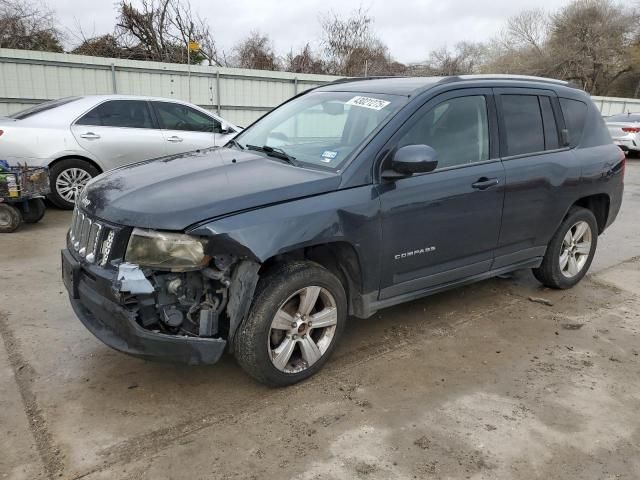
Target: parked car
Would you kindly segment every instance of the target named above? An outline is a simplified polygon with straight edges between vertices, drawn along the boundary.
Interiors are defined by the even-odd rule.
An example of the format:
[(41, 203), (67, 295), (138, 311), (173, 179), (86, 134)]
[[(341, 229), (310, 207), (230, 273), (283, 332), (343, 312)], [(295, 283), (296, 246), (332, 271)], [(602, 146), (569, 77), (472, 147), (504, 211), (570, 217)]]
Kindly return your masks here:
[(383, 308), (518, 269), (529, 268), (545, 286), (562, 289), (574, 286), (589, 271), (599, 236), (616, 218), (622, 201), (625, 154), (613, 143), (597, 109), (585, 92), (559, 81), (522, 77), (463, 76), (440, 78), (402, 78), (351, 80), (322, 86), (286, 102), (242, 132), (224, 148), (146, 162), (106, 173), (86, 186), (75, 209), (62, 260), (63, 277), (75, 314), (94, 335), (115, 349), (146, 358), (159, 358), (195, 364), (216, 362), (227, 348), (249, 374), (268, 385), (289, 385), (317, 372), (335, 349), (349, 315), (366, 318)]
[(607, 117), (606, 121), (607, 126), (615, 144), (626, 152), (640, 152), (640, 113), (623, 113)]
[(0, 117), (0, 157), (13, 165), (49, 166), (51, 191), (48, 199), (60, 208), (72, 209), (78, 194), (91, 178), (107, 170), (140, 161), (224, 144), (236, 134), (240, 129), (216, 115), (195, 105), (170, 99), (119, 95), (69, 97), (40, 104), (7, 117)]

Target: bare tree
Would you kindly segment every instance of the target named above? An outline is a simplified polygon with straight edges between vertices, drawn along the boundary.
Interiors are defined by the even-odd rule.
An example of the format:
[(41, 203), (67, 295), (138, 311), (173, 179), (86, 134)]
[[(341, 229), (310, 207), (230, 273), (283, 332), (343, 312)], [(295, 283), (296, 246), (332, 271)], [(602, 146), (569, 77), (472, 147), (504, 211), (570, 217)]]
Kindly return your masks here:
[(8, 48), (59, 52), (63, 51), (62, 45), (63, 35), (57, 27), (54, 13), (46, 5), (36, 2), (26, 2), (19, 0), (0, 0), (0, 48)]
[(554, 15), (548, 45), (549, 50), (555, 61), (555, 74), (560, 77), (577, 82), (583, 88), (595, 95), (606, 95), (612, 84), (622, 75), (632, 70), (631, 48), (638, 33), (638, 14), (608, 0), (575, 0)]
[(308, 43), (296, 53), (292, 50), (285, 56), (284, 63), (284, 70), (295, 73), (302, 73), (321, 74), (326, 72), (324, 63), (320, 57), (319, 59)]
[(459, 42), (451, 49), (444, 47), (431, 51), (425, 63), (418, 65), (412, 66), (412, 74), (443, 76), (451, 76), (456, 75), (478, 73), (484, 60), (485, 50), (484, 45), (465, 42)]
[(345, 18), (334, 12), (330, 12), (320, 17), (322, 32), (321, 42), (323, 49), (324, 60), (328, 73), (351, 76), (372, 75), (389, 75), (398, 70), (399, 64), (393, 60), (386, 46), (375, 34), (372, 29), (373, 19), (369, 16), (367, 11), (360, 7)]
[(272, 43), (269, 37), (257, 31), (252, 31), (249, 36), (237, 44), (233, 50), (234, 51), (232, 65), (239, 68), (266, 70), (279, 70), (279, 62), (274, 50)]
[(141, 52), (147, 60), (181, 63), (187, 63), (188, 58), (187, 51), (190, 41), (195, 41), (200, 45), (200, 49), (191, 56), (192, 63), (200, 63), (205, 60), (212, 64), (219, 64), (215, 41), (208, 25), (204, 19), (192, 13), (189, 3), (182, 0), (142, 0), (135, 6), (125, 0), (121, 0), (118, 4), (119, 14), (115, 35), (121, 45), (128, 50)]
[(121, 45), (116, 37), (111, 34), (107, 34), (88, 38), (84, 38), (78, 46), (72, 49), (70, 53), (74, 54), (94, 56), (114, 58), (135, 58), (135, 56), (129, 49), (125, 48)]

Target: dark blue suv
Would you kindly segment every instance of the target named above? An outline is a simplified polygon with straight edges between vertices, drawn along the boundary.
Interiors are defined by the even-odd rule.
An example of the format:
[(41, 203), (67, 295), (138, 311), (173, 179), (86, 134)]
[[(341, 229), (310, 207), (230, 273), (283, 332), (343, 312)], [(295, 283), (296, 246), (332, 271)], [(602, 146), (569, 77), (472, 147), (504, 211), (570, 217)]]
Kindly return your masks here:
[(63, 276), (74, 310), (86, 327), (107, 345), (133, 355), (199, 364), (216, 362), (226, 349), (234, 353), (241, 366), (256, 379), (271, 385), (288, 385), (312, 375), (326, 362), (342, 333), (348, 316), (369, 317), (379, 309), (517, 269), (532, 268), (537, 279), (551, 288), (570, 288), (589, 270), (599, 235), (613, 222), (621, 206), (625, 156), (613, 143), (599, 113), (586, 93), (564, 82), (541, 78), (502, 76), (461, 76), (457, 77), (364, 79), (335, 82), (296, 96), (251, 125), (225, 147), (147, 161), (103, 174), (87, 185), (77, 203), (62, 260)]

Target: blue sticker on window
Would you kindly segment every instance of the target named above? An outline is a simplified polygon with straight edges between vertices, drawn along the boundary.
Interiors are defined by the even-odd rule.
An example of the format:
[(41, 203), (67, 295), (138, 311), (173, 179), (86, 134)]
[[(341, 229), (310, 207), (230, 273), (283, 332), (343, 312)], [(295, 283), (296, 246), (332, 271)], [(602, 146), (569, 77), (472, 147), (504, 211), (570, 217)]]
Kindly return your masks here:
[(334, 159), (335, 159), (339, 152), (335, 151), (324, 151), (322, 154), (322, 161), (326, 163), (332, 162), (330, 161)]

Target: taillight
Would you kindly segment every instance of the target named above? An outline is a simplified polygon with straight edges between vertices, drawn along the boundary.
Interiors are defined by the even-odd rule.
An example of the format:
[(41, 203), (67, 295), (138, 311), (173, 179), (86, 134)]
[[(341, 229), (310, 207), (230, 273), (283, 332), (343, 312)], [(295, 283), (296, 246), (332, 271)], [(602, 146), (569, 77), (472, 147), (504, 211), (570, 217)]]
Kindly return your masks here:
[(0, 136), (2, 136), (4, 132), (3, 130), (0, 130)]
[(629, 133), (640, 133), (640, 127), (624, 127), (623, 126), (622, 131)]

